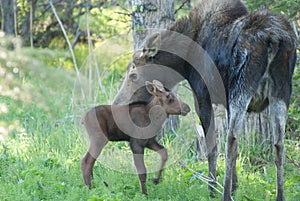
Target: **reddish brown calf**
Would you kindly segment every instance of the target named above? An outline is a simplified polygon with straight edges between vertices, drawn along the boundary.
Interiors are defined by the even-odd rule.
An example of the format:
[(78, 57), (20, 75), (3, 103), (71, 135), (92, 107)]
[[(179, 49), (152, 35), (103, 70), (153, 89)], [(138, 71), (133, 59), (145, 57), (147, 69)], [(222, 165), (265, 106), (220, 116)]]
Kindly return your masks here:
[[(118, 105), (104, 105), (98, 106), (90, 110), (84, 117), (82, 121), (88, 134), (90, 143), (87, 152), (81, 161), (81, 167), (83, 179), (86, 185), (90, 188), (91, 186), (92, 170), (96, 160), (104, 146), (106, 145), (108, 141), (129, 141), (131, 149), (133, 153), (133, 158), (139, 179), (141, 190), (143, 194), (147, 194), (145, 183), (146, 181), (146, 168), (144, 162), (144, 151), (145, 147), (154, 150), (160, 154), (162, 161), (157, 177), (152, 181), (156, 184), (159, 182), (163, 168), (167, 160), (167, 152), (165, 148), (157, 142), (155, 138), (164, 121), (169, 114), (178, 115), (186, 115), (190, 110), (189, 106), (175, 97), (169, 92), (165, 91), (164, 86), (158, 81), (154, 79), (153, 83), (146, 81), (146, 87), (149, 93), (153, 95), (152, 100), (148, 103), (144, 103), (140, 102), (122, 106)], [(156, 108), (155, 113), (151, 112)], [(153, 127), (151, 130), (151, 124)], [(153, 119), (154, 115), (155, 122)]]

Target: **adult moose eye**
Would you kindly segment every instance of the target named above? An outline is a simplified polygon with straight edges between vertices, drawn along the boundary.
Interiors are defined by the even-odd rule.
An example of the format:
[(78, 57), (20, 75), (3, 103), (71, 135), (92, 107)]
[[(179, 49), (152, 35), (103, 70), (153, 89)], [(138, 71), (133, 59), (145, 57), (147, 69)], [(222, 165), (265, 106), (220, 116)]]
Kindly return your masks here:
[(138, 79), (138, 75), (136, 73), (133, 73), (129, 74), (129, 78), (133, 81), (136, 81)]

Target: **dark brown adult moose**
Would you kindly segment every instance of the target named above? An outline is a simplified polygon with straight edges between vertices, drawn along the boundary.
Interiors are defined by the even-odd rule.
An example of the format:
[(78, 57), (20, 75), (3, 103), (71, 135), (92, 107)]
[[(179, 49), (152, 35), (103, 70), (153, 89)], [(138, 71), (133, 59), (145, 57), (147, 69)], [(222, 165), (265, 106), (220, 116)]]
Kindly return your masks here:
[[(104, 105), (98, 106), (90, 110), (83, 118), (82, 122), (84, 125), (88, 134), (89, 140), (89, 147), (85, 155), (81, 161), (81, 167), (83, 179), (86, 185), (90, 188), (91, 186), (92, 170), (96, 160), (104, 146), (106, 145), (108, 141), (129, 141), (131, 150), (132, 150), (134, 162), (139, 179), (141, 190), (143, 194), (147, 194), (145, 183), (146, 181), (146, 168), (144, 162), (144, 149), (147, 148), (151, 149), (159, 153), (162, 159), (161, 165), (157, 177), (152, 181), (156, 184), (159, 182), (163, 168), (167, 160), (167, 152), (165, 148), (157, 142), (155, 138), (158, 133), (156, 128), (161, 128), (168, 114), (179, 115), (186, 115), (190, 110), (189, 106), (178, 99), (171, 93), (165, 90), (164, 86), (159, 81), (155, 80), (152, 82), (146, 82), (146, 90), (152, 95), (152, 99), (148, 102), (138, 102), (127, 105), (120, 106), (112, 105)], [(154, 123), (154, 129), (149, 128), (145, 135), (143, 132), (143, 128), (148, 128), (150, 123)], [(131, 133), (127, 133), (127, 129), (131, 130)], [(125, 128), (122, 131), (119, 127)], [(126, 116), (128, 112), (130, 116)], [(126, 129), (123, 125), (127, 125)], [(154, 115), (151, 110), (154, 110)], [(150, 118), (152, 114), (154, 117)]]
[[(223, 201), (230, 201), (232, 191), (236, 190), (238, 183), (236, 171), (236, 162), (238, 147), (238, 134), (247, 111), (260, 112), (269, 106), (272, 114), (270, 116), (272, 131), (274, 137), (275, 163), (277, 171), (277, 190), (276, 201), (285, 201), (284, 192), (283, 164), (284, 158), (284, 142), (285, 126), (292, 88), (291, 83), (296, 60), (296, 50), (297, 42), (295, 34), (287, 19), (282, 14), (272, 14), (267, 11), (261, 11), (249, 13), (243, 3), (239, 0), (202, 0), (199, 5), (192, 10), (189, 15), (178, 20), (167, 30), (163, 30), (153, 34), (146, 39), (140, 50), (135, 52), (127, 69), (127, 73), (121, 89), (115, 98), (114, 104), (123, 104), (132, 100), (147, 100), (148, 96), (145, 90), (137, 90), (146, 80), (159, 79), (166, 87), (171, 88), (181, 80), (186, 79), (189, 83), (194, 93), (196, 110), (204, 130), (206, 139), (209, 174), (213, 181), (216, 177), (216, 163), (218, 154), (217, 149), (212, 103), (223, 104), (228, 110), (228, 131), (226, 143), (226, 167), (224, 183)], [(177, 73), (173, 74), (163, 72), (171, 69)]]

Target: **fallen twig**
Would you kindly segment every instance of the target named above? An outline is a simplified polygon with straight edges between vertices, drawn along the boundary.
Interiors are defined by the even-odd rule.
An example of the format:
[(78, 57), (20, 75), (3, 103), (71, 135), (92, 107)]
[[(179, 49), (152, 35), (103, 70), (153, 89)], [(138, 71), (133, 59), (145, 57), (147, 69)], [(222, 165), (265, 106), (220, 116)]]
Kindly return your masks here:
[(199, 179), (210, 186), (219, 193), (221, 194), (223, 193), (214, 186), (209, 183), (210, 182), (216, 183), (223, 191), (223, 186), (219, 183), (217, 182), (215, 178), (211, 178), (207, 176), (203, 175), (200, 173), (188, 167), (184, 164), (181, 164), (181, 168), (182, 167), (190, 171)]

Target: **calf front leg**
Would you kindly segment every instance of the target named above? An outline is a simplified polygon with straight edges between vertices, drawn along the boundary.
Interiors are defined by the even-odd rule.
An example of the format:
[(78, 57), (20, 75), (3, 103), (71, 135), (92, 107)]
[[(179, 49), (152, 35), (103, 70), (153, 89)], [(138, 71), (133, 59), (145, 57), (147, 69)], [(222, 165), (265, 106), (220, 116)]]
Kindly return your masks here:
[(131, 140), (130, 142), (130, 146), (133, 153), (133, 158), (136, 169), (138, 176), (141, 190), (142, 194), (143, 194), (147, 195), (146, 184), (146, 168), (144, 162), (144, 147), (140, 146), (135, 140)]
[(160, 180), (162, 173), (164, 167), (168, 158), (168, 156), (166, 148), (159, 144), (158, 143), (155, 139), (153, 139), (147, 144), (147, 148), (151, 149), (160, 154), (161, 158), (161, 165), (158, 172), (157, 177), (153, 179), (153, 183), (156, 184), (158, 184)]

